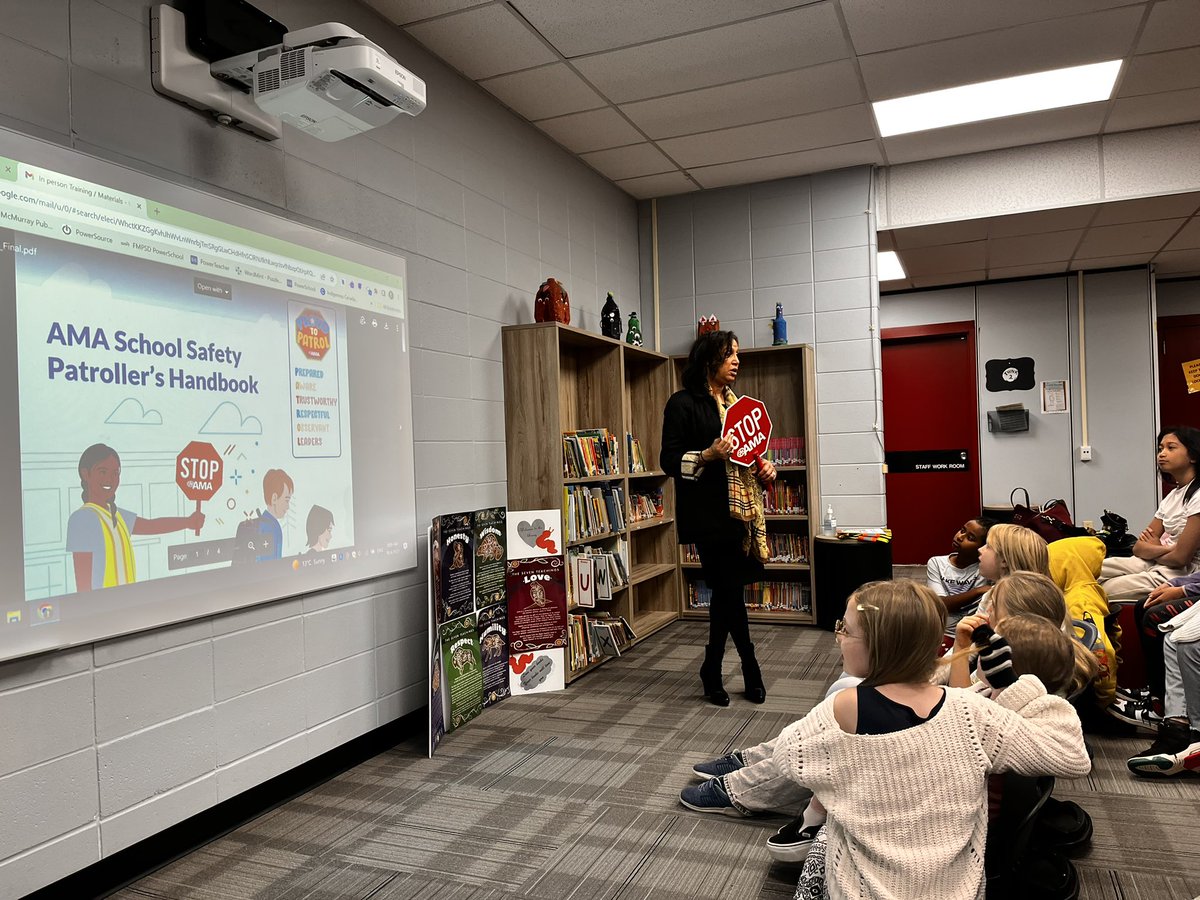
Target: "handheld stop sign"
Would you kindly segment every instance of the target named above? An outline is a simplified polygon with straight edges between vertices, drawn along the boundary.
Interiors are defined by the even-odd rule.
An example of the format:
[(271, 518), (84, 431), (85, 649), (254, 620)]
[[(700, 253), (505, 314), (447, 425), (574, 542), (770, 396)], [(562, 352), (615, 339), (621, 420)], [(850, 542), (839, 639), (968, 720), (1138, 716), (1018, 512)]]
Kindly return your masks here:
[(195, 501), (197, 513), (201, 508), (201, 502), (211, 500), (223, 483), (223, 465), (219, 452), (208, 442), (192, 441), (177, 455), (176, 476), (177, 484), (189, 500)]
[(761, 455), (766, 449), (771, 436), (772, 424), (764, 404), (760, 401), (744, 395), (726, 410), (722, 432), (722, 436), (735, 445), (729, 461), (742, 466), (758, 466), (761, 462)]

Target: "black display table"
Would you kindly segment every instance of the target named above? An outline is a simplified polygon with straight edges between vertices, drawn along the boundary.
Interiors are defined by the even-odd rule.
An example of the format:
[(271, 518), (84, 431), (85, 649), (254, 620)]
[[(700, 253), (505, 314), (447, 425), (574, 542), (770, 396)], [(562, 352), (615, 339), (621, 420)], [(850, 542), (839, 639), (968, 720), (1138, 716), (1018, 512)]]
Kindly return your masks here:
[(891, 543), (859, 541), (852, 539), (839, 540), (833, 537), (816, 536), (813, 542), (814, 586), (817, 626), (833, 632), (835, 622), (843, 617), (848, 596), (861, 585), (872, 581), (892, 579)]

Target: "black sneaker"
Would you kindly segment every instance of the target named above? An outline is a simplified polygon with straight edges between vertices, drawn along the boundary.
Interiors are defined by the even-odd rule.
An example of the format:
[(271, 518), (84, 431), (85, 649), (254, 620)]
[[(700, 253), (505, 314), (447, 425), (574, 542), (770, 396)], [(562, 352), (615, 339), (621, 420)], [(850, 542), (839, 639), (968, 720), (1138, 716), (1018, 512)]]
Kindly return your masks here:
[(1148, 749), (1128, 759), (1127, 766), (1136, 776), (1167, 777), (1187, 771), (1195, 771), (1200, 764), (1200, 734), (1191, 729), (1186, 719), (1165, 719), (1160, 725), (1157, 738)]
[(1156, 702), (1151, 698), (1147, 700), (1132, 700), (1119, 697), (1104, 710), (1107, 714), (1123, 722), (1148, 731), (1157, 731), (1160, 723), (1163, 721), (1161, 713), (1156, 708)]
[(741, 817), (747, 815), (733, 805), (721, 777), (715, 777), (695, 785), (690, 785), (681, 791), (680, 800), (684, 806), (699, 812), (717, 813), (730, 816)]
[(1145, 703), (1151, 702), (1153, 699), (1150, 689), (1146, 687), (1134, 688), (1127, 688), (1118, 685), (1115, 689), (1115, 695), (1117, 699), (1130, 700)]
[(821, 826), (821, 824), (813, 825), (802, 828), (803, 817), (799, 817), (782, 827), (767, 840), (767, 850), (776, 861), (793, 863), (804, 862)]
[(720, 777), (745, 767), (745, 763), (739, 751), (735, 751), (730, 754), (717, 759), (701, 762), (694, 765), (692, 771), (698, 776), (705, 779)]

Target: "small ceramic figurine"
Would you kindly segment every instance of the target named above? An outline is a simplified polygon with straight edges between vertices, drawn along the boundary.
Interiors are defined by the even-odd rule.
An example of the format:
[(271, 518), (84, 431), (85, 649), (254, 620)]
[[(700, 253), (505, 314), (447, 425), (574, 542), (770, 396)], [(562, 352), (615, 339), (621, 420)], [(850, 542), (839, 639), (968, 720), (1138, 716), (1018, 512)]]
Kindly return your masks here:
[(604, 336), (618, 340), (621, 338), (621, 315), (612, 293), (609, 292), (601, 313), (601, 332)]
[(625, 340), (628, 344), (639, 347), (643, 345), (643, 341), (640, 326), (640, 321), (636, 311), (629, 313), (628, 329)]
[(534, 316), (536, 322), (556, 321), (566, 324), (570, 324), (570, 315), (569, 298), (565, 289), (555, 278), (547, 278), (536, 293)]
[(720, 323), (719, 318), (715, 315), (709, 316), (701, 316), (698, 322), (697, 336), (720, 330)]
[(773, 345), (785, 345), (788, 343), (787, 330), (787, 323), (783, 316), (782, 303), (777, 303), (776, 306), (775, 318), (772, 322), (773, 336)]

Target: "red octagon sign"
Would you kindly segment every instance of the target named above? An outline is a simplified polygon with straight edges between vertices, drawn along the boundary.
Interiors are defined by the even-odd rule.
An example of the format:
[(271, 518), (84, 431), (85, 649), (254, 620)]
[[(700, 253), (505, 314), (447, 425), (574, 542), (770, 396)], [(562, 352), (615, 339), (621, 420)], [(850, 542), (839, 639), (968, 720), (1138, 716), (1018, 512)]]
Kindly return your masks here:
[(749, 467), (757, 462), (767, 447), (771, 435), (772, 425), (764, 404), (758, 400), (744, 395), (726, 410), (722, 436), (732, 442), (735, 447), (729, 460), (736, 464)]
[(198, 502), (210, 500), (223, 484), (223, 467), (219, 452), (208, 442), (191, 441), (177, 457), (176, 481), (187, 498)]

